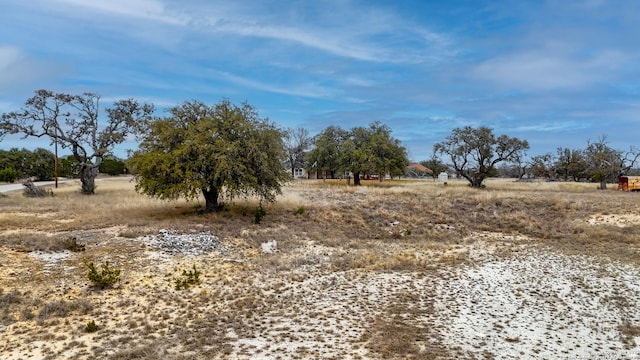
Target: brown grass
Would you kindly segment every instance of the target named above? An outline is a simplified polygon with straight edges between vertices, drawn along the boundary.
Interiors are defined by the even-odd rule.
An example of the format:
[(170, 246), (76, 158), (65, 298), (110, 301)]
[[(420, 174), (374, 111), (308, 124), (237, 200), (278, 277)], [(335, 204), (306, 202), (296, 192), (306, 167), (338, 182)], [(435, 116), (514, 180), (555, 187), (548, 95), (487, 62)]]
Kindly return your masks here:
[[(361, 187), (347, 187), (343, 181), (297, 181), (286, 187), (276, 203), (267, 205), (262, 224), (253, 224), (256, 200), (239, 200), (228, 205), (227, 212), (200, 215), (196, 209), (204, 202), (162, 202), (135, 193), (129, 180), (100, 180), (95, 196), (81, 196), (76, 185), (57, 188), (54, 197), (30, 199), (15, 191), (0, 199), (0, 323), (9, 341), (0, 346), (0, 354), (38, 354), (30, 344), (47, 343), (45, 356), (71, 358), (104, 357), (114, 359), (187, 359), (272, 357), (299, 358), (335, 357), (368, 358), (476, 358), (471, 354), (442, 345), (437, 330), (415, 319), (431, 310), (428, 291), (422, 288), (377, 289), (395, 294), (378, 302), (348, 293), (361, 277), (378, 276), (410, 277), (415, 282), (473, 262), (489, 254), (508, 257), (525, 247), (538, 247), (571, 254), (582, 254), (638, 265), (640, 256), (637, 240), (640, 233), (640, 221), (624, 224), (591, 224), (587, 220), (598, 215), (640, 214), (639, 194), (595, 190), (594, 184), (554, 183), (523, 183), (491, 179), (484, 190), (469, 189), (463, 181), (449, 181), (448, 185), (431, 181), (372, 181)], [(208, 232), (223, 240), (228, 252), (197, 256), (163, 255), (143, 242), (142, 237), (157, 234), (161, 228), (181, 233)], [(97, 292), (90, 287), (81, 261), (85, 258), (122, 269), (121, 286)], [(330, 347), (348, 327), (340, 324), (350, 307), (367, 310), (349, 324), (357, 334), (336, 350)], [(177, 292), (173, 281), (194, 264), (202, 273), (201, 284)], [(87, 249), (49, 262), (34, 257), (32, 251), (64, 253), (71, 237)], [(344, 296), (351, 303), (316, 308), (314, 304), (324, 304), (326, 296)], [(638, 335), (636, 326), (622, 324), (619, 330), (626, 342)], [(275, 239), (279, 251), (270, 255), (260, 253), (260, 244)], [(100, 326), (95, 333), (85, 333), (84, 328), (91, 320)], [(292, 344), (293, 350), (280, 349), (278, 343)], [(270, 343), (257, 341), (268, 336)]]

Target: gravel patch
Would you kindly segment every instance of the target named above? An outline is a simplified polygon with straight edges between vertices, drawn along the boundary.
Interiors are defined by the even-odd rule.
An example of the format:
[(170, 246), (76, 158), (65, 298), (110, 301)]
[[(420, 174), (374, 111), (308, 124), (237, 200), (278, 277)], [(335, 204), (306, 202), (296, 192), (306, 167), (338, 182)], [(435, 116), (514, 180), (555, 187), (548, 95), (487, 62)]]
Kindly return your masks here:
[(227, 250), (223, 245), (221, 239), (208, 232), (181, 234), (175, 232), (171, 230), (161, 229), (158, 235), (148, 235), (141, 238), (142, 241), (153, 247), (157, 248), (163, 252), (172, 255), (178, 255), (197, 256), (212, 252), (217, 252), (223, 255), (227, 254)]

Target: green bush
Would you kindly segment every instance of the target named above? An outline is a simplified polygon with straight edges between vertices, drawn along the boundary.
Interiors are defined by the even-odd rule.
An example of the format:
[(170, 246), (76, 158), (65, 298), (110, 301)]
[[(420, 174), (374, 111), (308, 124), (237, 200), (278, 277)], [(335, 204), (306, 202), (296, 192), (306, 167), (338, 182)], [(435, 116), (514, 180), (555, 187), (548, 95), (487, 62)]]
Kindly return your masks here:
[(75, 178), (79, 177), (80, 165), (73, 155), (67, 155), (69, 156), (59, 158), (58, 165), (59, 176), (69, 178)]
[(48, 150), (41, 148), (32, 151), (24, 149), (13, 148), (7, 151), (0, 149), (0, 169), (12, 168), (17, 174), (16, 179), (31, 177), (41, 181), (54, 179), (54, 173), (55, 155)]
[(192, 270), (183, 270), (181, 278), (175, 279), (175, 289), (178, 290), (186, 289), (192, 285), (196, 285), (200, 283), (200, 277), (201, 273), (196, 267), (194, 263)]
[(255, 211), (254, 218), (254, 223), (259, 225), (266, 214), (266, 210), (263, 207), (261, 203), (256, 209)]
[(88, 321), (84, 328), (84, 331), (87, 333), (93, 333), (99, 330), (99, 326), (96, 324), (94, 320)]
[(102, 289), (109, 287), (111, 287), (120, 280), (120, 269), (113, 269), (109, 267), (109, 263), (107, 260), (100, 271), (97, 269), (93, 262), (83, 259), (83, 264), (87, 267), (89, 271), (87, 275), (88, 278), (95, 287)]
[(99, 172), (110, 175), (120, 175), (126, 173), (125, 167), (125, 163), (124, 161), (114, 157), (109, 156), (105, 157), (99, 167)]
[(0, 171), (0, 182), (6, 182), (13, 183), (17, 180), (18, 175), (17, 171), (12, 168), (6, 168), (1, 170)]
[(25, 160), (23, 171), (25, 176), (34, 178), (39, 181), (46, 181), (53, 180), (55, 175), (54, 169), (55, 165), (55, 155), (46, 149), (38, 148), (32, 152), (28, 153)]

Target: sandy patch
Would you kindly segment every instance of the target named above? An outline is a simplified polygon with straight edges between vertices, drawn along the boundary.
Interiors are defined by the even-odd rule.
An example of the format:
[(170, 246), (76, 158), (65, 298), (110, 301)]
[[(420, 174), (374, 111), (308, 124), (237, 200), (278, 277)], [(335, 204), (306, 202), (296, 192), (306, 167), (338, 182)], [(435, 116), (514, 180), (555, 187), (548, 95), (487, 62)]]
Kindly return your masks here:
[(526, 255), (504, 260), (498, 260), (460, 269), (453, 279), (439, 282), (436, 288), (437, 298), (435, 306), (437, 315), (435, 322), (440, 324), (442, 338), (452, 347), (459, 346), (469, 352), (488, 352), (501, 359), (543, 358), (548, 359), (566, 358), (577, 359), (610, 358), (640, 358), (639, 339), (627, 335), (621, 327), (626, 323), (637, 326), (640, 322), (640, 272), (634, 267), (614, 263), (602, 264), (587, 257), (533, 252)]
[(640, 215), (630, 214), (609, 214), (605, 215), (601, 214), (596, 214), (587, 219), (587, 223), (591, 225), (612, 225), (620, 227), (625, 227), (637, 225), (640, 225)]
[(68, 258), (72, 255), (71, 251), (66, 250), (59, 252), (46, 252), (38, 251), (30, 252), (29, 255), (45, 263), (42, 271), (45, 273), (49, 273), (54, 270), (58, 263)]
[[(228, 329), (228, 335), (233, 341), (234, 353), (239, 354), (249, 351), (258, 358), (270, 359), (299, 357), (304, 355), (308, 358), (339, 358), (343, 359), (366, 358), (371, 355), (361, 339), (371, 323), (384, 315), (386, 309), (407, 293), (412, 293), (421, 288), (428, 288), (429, 279), (415, 276), (415, 274), (379, 273), (358, 274), (350, 272), (344, 272), (309, 278), (297, 283), (292, 283), (285, 288), (272, 293), (266, 292), (262, 295), (272, 299), (278, 304), (258, 319), (259, 324), (251, 324), (259, 329), (249, 337), (240, 337), (232, 329)], [(255, 285), (265, 290), (273, 287), (267, 278), (256, 279)]]

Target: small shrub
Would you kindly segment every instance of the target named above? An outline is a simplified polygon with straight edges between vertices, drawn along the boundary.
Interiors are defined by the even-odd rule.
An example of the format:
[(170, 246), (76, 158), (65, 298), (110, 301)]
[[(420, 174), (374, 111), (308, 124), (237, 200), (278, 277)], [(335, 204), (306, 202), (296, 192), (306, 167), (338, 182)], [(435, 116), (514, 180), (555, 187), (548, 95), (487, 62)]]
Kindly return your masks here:
[(9, 305), (22, 303), (23, 299), (19, 291), (15, 290), (12, 291), (8, 293), (4, 293), (2, 289), (0, 287), (0, 307), (5, 308), (7, 308)]
[(37, 315), (37, 320), (40, 325), (44, 324), (45, 320), (57, 317), (64, 318), (75, 312), (85, 314), (92, 310), (93, 306), (87, 299), (77, 299), (75, 300), (55, 300), (48, 302), (46, 302), (41, 305)]
[(103, 289), (109, 287), (111, 287), (120, 280), (120, 269), (113, 269), (109, 267), (109, 263), (107, 260), (99, 272), (93, 262), (83, 259), (83, 264), (87, 267), (89, 271), (87, 275), (88, 278), (94, 286)]
[(63, 240), (63, 244), (65, 249), (73, 252), (78, 252), (85, 251), (85, 245), (77, 242), (77, 238), (75, 237), (70, 237)]
[(196, 285), (200, 283), (200, 277), (201, 273), (196, 267), (194, 263), (192, 270), (183, 270), (181, 278), (175, 279), (175, 289), (178, 290), (186, 289), (193, 285)]
[(254, 223), (259, 225), (266, 214), (266, 212), (263, 207), (261, 203), (256, 210), (254, 216)]
[(295, 215), (300, 215), (304, 214), (306, 210), (304, 206), (301, 206), (297, 208), (296, 209), (294, 212)]
[(36, 185), (29, 179), (27, 179), (21, 184), (24, 186), (23, 195), (26, 197), (39, 197), (54, 196), (53, 190), (49, 189), (45, 189)]
[(618, 326), (618, 330), (622, 341), (626, 348), (628, 349), (636, 346), (635, 338), (640, 337), (640, 326), (635, 326), (631, 324), (627, 319), (623, 323)]
[(18, 175), (17, 171), (12, 168), (6, 168), (1, 170), (0, 171), (0, 182), (4, 182), (13, 183), (16, 181)]
[(521, 341), (520, 339), (521, 338), (517, 336), (515, 337), (506, 337), (505, 340), (506, 342), (513, 343), (517, 343)]
[(88, 321), (84, 328), (84, 331), (87, 333), (93, 333), (99, 330), (99, 326), (96, 324), (94, 320)]
[(27, 307), (25, 307), (20, 310), (20, 318), (22, 321), (26, 321), (31, 320), (35, 317), (35, 315), (31, 308)]

